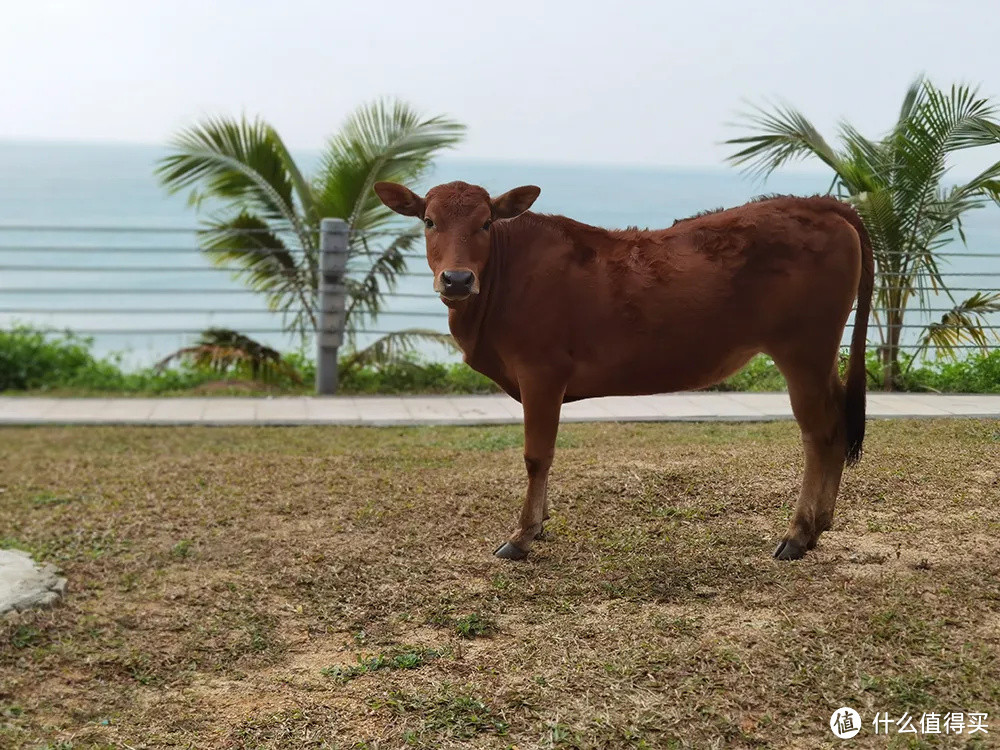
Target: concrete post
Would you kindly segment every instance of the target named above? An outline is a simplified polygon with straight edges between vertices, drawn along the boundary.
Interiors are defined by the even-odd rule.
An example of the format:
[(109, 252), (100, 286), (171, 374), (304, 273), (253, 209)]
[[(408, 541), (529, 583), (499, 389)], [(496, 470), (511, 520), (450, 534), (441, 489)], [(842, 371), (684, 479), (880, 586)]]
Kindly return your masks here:
[(337, 354), (342, 341), (345, 323), (346, 288), (343, 281), (348, 253), (348, 225), (343, 219), (322, 219), (320, 227), (319, 275), (318, 296), (316, 390), (318, 395), (331, 395), (336, 392), (338, 383)]

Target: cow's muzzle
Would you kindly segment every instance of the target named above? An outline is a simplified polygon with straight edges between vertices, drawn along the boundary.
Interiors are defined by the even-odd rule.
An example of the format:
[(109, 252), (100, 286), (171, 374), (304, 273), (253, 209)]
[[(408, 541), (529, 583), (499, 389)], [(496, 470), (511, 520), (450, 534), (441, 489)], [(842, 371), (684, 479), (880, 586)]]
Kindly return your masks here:
[(471, 271), (463, 269), (443, 271), (439, 277), (439, 283), (435, 284), (435, 289), (443, 299), (450, 301), (461, 301), (478, 292), (478, 285), (476, 275)]

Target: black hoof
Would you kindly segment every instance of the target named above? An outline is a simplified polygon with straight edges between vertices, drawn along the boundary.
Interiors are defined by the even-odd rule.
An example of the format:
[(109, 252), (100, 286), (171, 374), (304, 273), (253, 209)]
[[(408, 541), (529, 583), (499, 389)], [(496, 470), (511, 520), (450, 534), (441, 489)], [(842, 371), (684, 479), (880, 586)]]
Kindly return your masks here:
[(794, 540), (790, 539), (786, 539), (781, 541), (773, 553), (774, 558), (780, 560), (794, 560), (801, 559), (805, 554), (806, 548)]
[(528, 553), (510, 542), (507, 542), (495, 550), (493, 554), (500, 559), (515, 560), (522, 560), (526, 559)]

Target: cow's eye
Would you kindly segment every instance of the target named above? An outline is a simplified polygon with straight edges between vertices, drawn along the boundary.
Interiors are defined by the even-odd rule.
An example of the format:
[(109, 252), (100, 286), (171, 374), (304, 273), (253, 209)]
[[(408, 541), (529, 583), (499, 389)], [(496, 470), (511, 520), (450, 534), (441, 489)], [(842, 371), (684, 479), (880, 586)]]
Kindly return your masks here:
[(429, 218), (424, 217), (424, 223), (427, 228), (430, 229), (434, 227), (434, 222)]
[(484, 224), (482, 228), (483, 230), (488, 231), (490, 228), (492, 224), (492, 220), (487, 220)]

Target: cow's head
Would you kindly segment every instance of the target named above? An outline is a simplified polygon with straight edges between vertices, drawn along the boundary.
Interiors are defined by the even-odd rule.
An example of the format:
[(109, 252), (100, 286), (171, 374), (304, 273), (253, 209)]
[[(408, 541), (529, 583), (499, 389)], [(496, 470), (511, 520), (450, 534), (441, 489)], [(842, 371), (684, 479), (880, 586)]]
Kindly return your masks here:
[(373, 187), (378, 196), (387, 207), (402, 215), (420, 217), (425, 225), (427, 259), (434, 276), (433, 289), (446, 301), (459, 302), (479, 292), (480, 278), (489, 256), (491, 228), (494, 221), (512, 218), (527, 210), (540, 194), (540, 188), (533, 186), (519, 187), (492, 199), (484, 188), (461, 182), (453, 182), (433, 187), (423, 199), (404, 186), (388, 182), (379, 182)]

